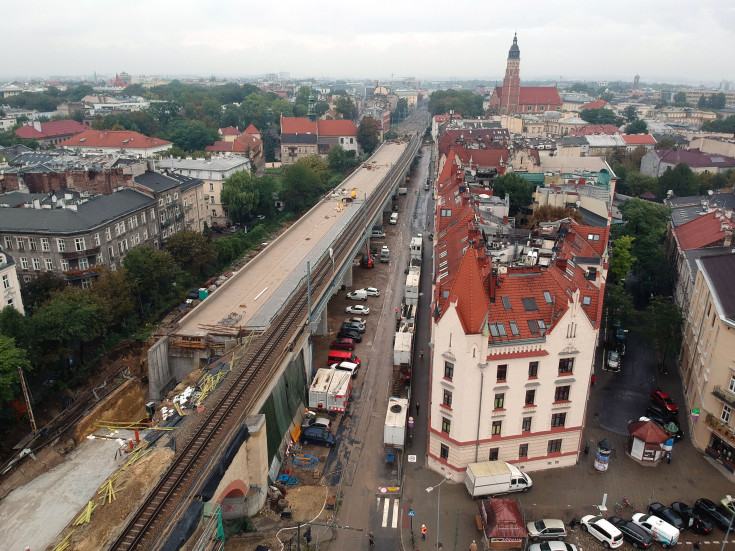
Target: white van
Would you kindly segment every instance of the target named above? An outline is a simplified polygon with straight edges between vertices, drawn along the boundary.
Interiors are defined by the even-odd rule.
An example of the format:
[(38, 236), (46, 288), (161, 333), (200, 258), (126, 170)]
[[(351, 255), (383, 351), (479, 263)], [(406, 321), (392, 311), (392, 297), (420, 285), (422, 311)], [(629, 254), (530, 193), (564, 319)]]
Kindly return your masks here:
[(398, 221), (398, 213), (394, 213), (396, 212), (392, 213), (389, 222), (389, 224), (394, 225), (396, 225)]
[(580, 522), (582, 529), (597, 538), (607, 548), (615, 548), (620, 547), (623, 543), (623, 533), (609, 521), (600, 516), (588, 515), (583, 517)]
[(333, 365), (332, 368), (335, 369), (348, 372), (351, 374), (351, 378), (356, 378), (359, 368), (359, 364), (345, 361), (338, 364)]
[(675, 547), (678, 541), (680, 533), (678, 529), (659, 518), (655, 516), (642, 513), (637, 513), (632, 516), (632, 521), (652, 535), (654, 540), (659, 542), (664, 548)]
[(380, 230), (373, 229), (371, 232), (371, 238), (384, 238), (386, 237), (386, 233), (384, 231)]

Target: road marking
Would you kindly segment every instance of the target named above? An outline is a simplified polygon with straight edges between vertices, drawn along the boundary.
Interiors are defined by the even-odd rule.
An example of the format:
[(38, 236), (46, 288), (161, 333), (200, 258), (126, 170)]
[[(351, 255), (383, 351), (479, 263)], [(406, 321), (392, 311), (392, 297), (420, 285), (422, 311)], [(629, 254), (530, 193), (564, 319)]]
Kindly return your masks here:
[(383, 502), (383, 510), (382, 527), (387, 527), (387, 524), (389, 512), (389, 506), (390, 500), (388, 499), (384, 499)]
[(392, 528), (397, 528), (398, 521), (399, 505), (399, 499), (395, 499), (393, 500), (394, 504), (393, 513)]

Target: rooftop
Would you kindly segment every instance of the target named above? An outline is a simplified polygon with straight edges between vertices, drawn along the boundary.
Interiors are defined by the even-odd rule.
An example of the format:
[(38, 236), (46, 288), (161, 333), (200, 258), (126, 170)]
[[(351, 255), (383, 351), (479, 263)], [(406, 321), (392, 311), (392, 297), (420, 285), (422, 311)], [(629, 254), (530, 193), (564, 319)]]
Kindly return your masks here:
[(699, 267), (707, 281), (715, 302), (719, 317), (724, 321), (731, 325), (735, 325), (735, 286), (732, 285), (732, 274), (735, 273), (735, 255), (731, 254), (725, 254), (727, 255), (705, 256), (696, 261)]
[(76, 147), (95, 148), (144, 149), (155, 148), (163, 146), (172, 145), (172, 143), (161, 139), (149, 137), (134, 131), (88, 130), (58, 144), (61, 147), (68, 147), (72, 148)]

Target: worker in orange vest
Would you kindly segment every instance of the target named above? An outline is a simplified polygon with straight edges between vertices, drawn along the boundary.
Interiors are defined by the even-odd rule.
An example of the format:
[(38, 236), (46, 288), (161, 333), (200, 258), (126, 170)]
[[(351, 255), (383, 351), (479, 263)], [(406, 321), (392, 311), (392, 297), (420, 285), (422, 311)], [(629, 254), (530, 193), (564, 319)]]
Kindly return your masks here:
[(422, 536), (422, 540), (424, 540), (426, 539), (427, 529), (426, 525), (424, 524), (422, 524), (421, 531)]

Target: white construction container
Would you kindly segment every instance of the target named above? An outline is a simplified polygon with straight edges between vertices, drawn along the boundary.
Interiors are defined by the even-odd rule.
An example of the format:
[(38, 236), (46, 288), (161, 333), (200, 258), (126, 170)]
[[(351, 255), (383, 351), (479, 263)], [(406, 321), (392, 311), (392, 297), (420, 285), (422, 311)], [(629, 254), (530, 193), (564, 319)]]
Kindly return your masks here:
[(405, 446), (406, 432), (409, 402), (408, 399), (392, 396), (389, 399), (384, 429), (384, 446), (402, 450)]

